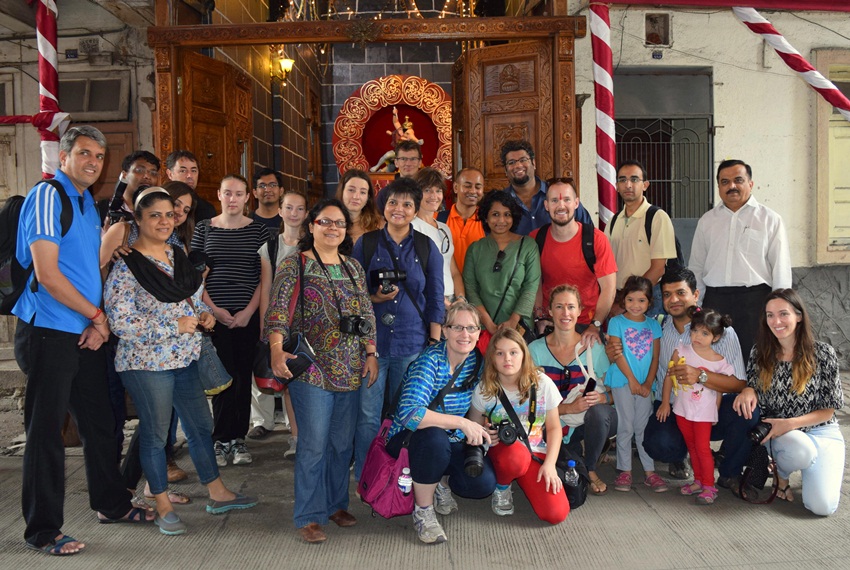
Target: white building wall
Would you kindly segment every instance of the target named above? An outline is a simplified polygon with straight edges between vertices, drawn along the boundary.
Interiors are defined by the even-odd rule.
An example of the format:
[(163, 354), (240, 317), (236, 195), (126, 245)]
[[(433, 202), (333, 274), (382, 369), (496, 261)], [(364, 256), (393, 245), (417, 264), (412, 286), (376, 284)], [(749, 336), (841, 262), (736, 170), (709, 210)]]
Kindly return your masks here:
[[(610, 12), (612, 45), (614, 66), (664, 69), (668, 67), (711, 67), (713, 71), (714, 122), (718, 128), (714, 140), (714, 168), (725, 158), (739, 158), (753, 167), (754, 194), (760, 202), (775, 210), (783, 217), (788, 230), (793, 266), (815, 266), (816, 180), (816, 102), (819, 95), (785, 65), (772, 49), (765, 49), (763, 41), (737, 20), (731, 10), (719, 8), (710, 10), (612, 6)], [(763, 12), (765, 16), (804, 57), (812, 61), (814, 48), (850, 48), (850, 16), (846, 13), (803, 12), (799, 15), (817, 24), (809, 23), (788, 12)], [(582, 108), (583, 135), (580, 156), (582, 202), (595, 216), (598, 209), (595, 169), (595, 129), (594, 102), (592, 96)], [(671, 14), (671, 47), (644, 47), (644, 14), (662, 12)], [(593, 93), (591, 40), (589, 30), (587, 37), (576, 42), (576, 93)], [(588, 15), (587, 9), (581, 9), (582, 2), (570, 0), (570, 14)], [(664, 58), (657, 60), (652, 58), (653, 50), (660, 50)], [(840, 32), (843, 37), (815, 24)], [(720, 201), (715, 188), (715, 204)]]

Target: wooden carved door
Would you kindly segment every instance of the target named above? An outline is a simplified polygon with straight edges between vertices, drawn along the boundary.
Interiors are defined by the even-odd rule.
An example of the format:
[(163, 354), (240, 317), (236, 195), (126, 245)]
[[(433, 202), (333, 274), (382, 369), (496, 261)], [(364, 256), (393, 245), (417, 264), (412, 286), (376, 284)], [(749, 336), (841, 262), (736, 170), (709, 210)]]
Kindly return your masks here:
[(530, 141), (535, 150), (537, 175), (544, 179), (554, 175), (577, 177), (577, 137), (573, 134), (575, 110), (574, 91), (573, 37), (557, 36), (549, 39), (517, 42), (467, 50), (455, 64), (453, 75), (453, 128), (455, 135), (455, 167), (474, 167), (483, 171), (486, 189), (503, 188), (508, 184), (500, 157), (501, 146), (506, 140), (523, 139)]
[(182, 107), (178, 114), (180, 124), (178, 135), (182, 139), (173, 149), (188, 149), (196, 155), (200, 172), (196, 192), (219, 208), (217, 193), (221, 179), (228, 174), (237, 173), (249, 178), (252, 174), (247, 167), (253, 163), (251, 155), (252, 119), (252, 101), (250, 81), (248, 77), (229, 64), (211, 59), (196, 52), (182, 50), (181, 73), (178, 82), (178, 100)]

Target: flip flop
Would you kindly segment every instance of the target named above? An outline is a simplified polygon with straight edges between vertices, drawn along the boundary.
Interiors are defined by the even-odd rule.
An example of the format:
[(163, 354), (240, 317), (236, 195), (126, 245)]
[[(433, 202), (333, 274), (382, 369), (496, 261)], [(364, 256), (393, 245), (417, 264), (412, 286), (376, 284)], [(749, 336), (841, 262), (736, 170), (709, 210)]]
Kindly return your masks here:
[(97, 519), (100, 524), (113, 524), (117, 523), (140, 524), (152, 523), (154, 519), (148, 520), (146, 514), (151, 512), (137, 507), (133, 507), (122, 517), (115, 519), (105, 518), (107, 517), (101, 518), (100, 512), (97, 515)]
[[(182, 505), (191, 503), (191, 498), (187, 495), (179, 491), (167, 490), (169, 501), (173, 504)], [(145, 493), (145, 499), (155, 499), (154, 495)]]
[(73, 552), (62, 552), (62, 548), (66, 545), (73, 542), (79, 542), (78, 540), (65, 534), (61, 539), (51, 541), (40, 547), (34, 545), (28, 542), (25, 543), (26, 548), (54, 556), (69, 556), (77, 554), (83, 551), (85, 547)]
[(794, 502), (794, 497), (791, 490), (790, 484), (787, 484), (786, 486), (777, 490), (776, 497), (782, 500), (789, 502)]

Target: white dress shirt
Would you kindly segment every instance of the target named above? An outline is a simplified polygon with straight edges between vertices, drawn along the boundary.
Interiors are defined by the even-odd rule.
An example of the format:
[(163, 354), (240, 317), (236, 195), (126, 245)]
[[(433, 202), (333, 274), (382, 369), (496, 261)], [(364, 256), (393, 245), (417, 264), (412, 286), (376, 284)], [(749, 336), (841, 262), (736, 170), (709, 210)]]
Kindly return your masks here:
[(698, 289), (704, 293), (705, 287), (754, 286), (766, 284), (773, 289), (792, 287), (792, 276), (789, 245), (782, 218), (775, 212), (759, 203), (752, 194), (747, 202), (735, 213), (721, 203), (700, 218), (693, 240), (689, 266), (696, 276)]

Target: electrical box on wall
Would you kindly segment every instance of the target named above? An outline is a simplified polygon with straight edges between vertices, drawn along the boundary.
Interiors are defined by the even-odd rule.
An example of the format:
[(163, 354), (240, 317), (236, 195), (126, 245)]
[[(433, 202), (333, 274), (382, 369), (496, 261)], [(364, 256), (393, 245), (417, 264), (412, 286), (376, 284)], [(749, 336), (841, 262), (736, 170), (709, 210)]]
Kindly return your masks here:
[(664, 13), (645, 13), (645, 46), (667, 46), (671, 45), (671, 24), (670, 14)]

